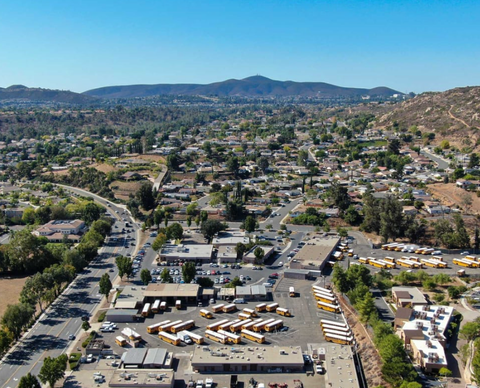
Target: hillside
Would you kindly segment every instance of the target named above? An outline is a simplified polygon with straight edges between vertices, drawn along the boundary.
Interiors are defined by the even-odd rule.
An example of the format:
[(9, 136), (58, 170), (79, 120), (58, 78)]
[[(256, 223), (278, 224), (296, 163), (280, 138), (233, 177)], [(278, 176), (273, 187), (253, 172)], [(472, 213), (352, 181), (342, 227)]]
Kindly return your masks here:
[(69, 91), (35, 88), (31, 88), (21, 85), (13, 85), (7, 88), (0, 88), (0, 101), (10, 100), (13, 101), (44, 102), (75, 104), (86, 104), (95, 102), (99, 99), (90, 96)]
[(233, 79), (204, 85), (200, 84), (167, 84), (114, 86), (98, 88), (84, 92), (85, 95), (106, 98), (122, 98), (145, 97), (168, 94), (173, 95), (235, 96), (250, 97), (277, 97), (296, 96), (326, 98), (348, 98), (364, 96), (381, 97), (387, 97), (401, 93), (386, 87), (379, 87), (371, 89), (347, 88), (319, 82), (306, 82), (278, 81), (260, 76), (254, 76), (239, 80)]
[(404, 129), (416, 124), (421, 131), (432, 132), (436, 133), (436, 141), (447, 139), (458, 147), (474, 146), (480, 143), (480, 87), (463, 87), (453, 89), (440, 93), (424, 93), (397, 105), (392, 111), (379, 117), (379, 124), (383, 126), (390, 126), (396, 121)]

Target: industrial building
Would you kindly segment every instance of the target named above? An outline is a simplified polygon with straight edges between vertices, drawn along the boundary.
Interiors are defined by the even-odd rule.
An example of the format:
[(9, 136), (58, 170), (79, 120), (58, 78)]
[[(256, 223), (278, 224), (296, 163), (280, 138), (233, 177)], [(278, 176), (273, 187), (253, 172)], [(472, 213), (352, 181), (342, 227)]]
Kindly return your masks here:
[(123, 353), (121, 360), (121, 366), (125, 369), (135, 369), (170, 368), (172, 364), (172, 354), (167, 352), (165, 348), (133, 348)]
[(157, 283), (150, 283), (143, 292), (142, 302), (150, 303), (157, 299), (162, 301), (166, 301), (169, 306), (175, 306), (176, 300), (181, 300), (185, 305), (192, 304), (197, 304), (199, 299), (201, 299), (201, 290), (199, 284), (189, 284)]
[(193, 370), (202, 373), (224, 372), (222, 373), (238, 372), (265, 373), (302, 372), (304, 367), (304, 362), (300, 346), (288, 346), (284, 347), (274, 346), (253, 346), (239, 347), (235, 348), (230, 346), (205, 348), (201, 347), (195, 348), (191, 360)]
[[(331, 257), (340, 241), (340, 238), (335, 236), (323, 236), (312, 239), (305, 244), (295, 256), (295, 257), (290, 263), (290, 269), (295, 270), (300, 270), (319, 271), (321, 272)], [(299, 275), (297, 272), (295, 275)]]

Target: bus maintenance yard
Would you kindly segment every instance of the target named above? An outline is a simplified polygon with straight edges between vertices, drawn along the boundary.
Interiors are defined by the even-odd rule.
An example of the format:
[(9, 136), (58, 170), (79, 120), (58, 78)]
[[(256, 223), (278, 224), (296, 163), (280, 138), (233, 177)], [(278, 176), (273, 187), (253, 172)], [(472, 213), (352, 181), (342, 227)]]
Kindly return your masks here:
[[(256, 301), (236, 305), (237, 311), (227, 313), (223, 312), (213, 313), (213, 319), (208, 319), (200, 316), (200, 309), (212, 311), (212, 305), (196, 306), (184, 306), (178, 310), (170, 304), (166, 310), (149, 316), (143, 321), (128, 323), (116, 323), (118, 328), (113, 332), (99, 332), (97, 339), (104, 340), (114, 354), (120, 357), (133, 348), (130, 341), (122, 347), (115, 342), (116, 337), (125, 335), (121, 333), (127, 327), (141, 335), (142, 339), (137, 345), (137, 349), (162, 348), (173, 357), (171, 364), (175, 376), (170, 380), (167, 372), (162, 378), (163, 384), (154, 377), (156, 373), (166, 371), (139, 369), (117, 370), (117, 366), (123, 367), (121, 360), (113, 364), (108, 360), (95, 358), (94, 362), (80, 365), (80, 371), (76, 371), (67, 380), (65, 386), (87, 386), (93, 383), (94, 373), (100, 374), (104, 377), (103, 384), (120, 387), (135, 386), (167, 386), (183, 387), (189, 383), (212, 378), (216, 387), (229, 387), (231, 374), (238, 375), (239, 388), (248, 387), (251, 377), (267, 387), (269, 383), (286, 384), (291, 388), (299, 385), (298, 379), (306, 387), (358, 387), (355, 366), (350, 358), (350, 347), (325, 341), (320, 325), (320, 319), (334, 320), (343, 323), (343, 316), (318, 309), (316, 301), (312, 293), (313, 282), (309, 281), (283, 278), (277, 285), (273, 292), (273, 300), (262, 302)], [(244, 308), (255, 310), (255, 306), (261, 303), (278, 303), (279, 307), (288, 309), (292, 313), (290, 317), (267, 311), (258, 312), (258, 317), (252, 319), (274, 319), (283, 321), (283, 326), (274, 331), (257, 333), (265, 336), (265, 343), (257, 343), (243, 337), (238, 344), (229, 343), (222, 344), (206, 337), (207, 326), (221, 320), (235, 321)], [(147, 327), (166, 320), (175, 321), (183, 321), (194, 320), (196, 325), (187, 331), (204, 337), (204, 343), (188, 345), (182, 342), (176, 346), (160, 339), (157, 334), (147, 334)], [(323, 373), (315, 373), (316, 366), (309, 357), (305, 363), (304, 355), (315, 356), (320, 353), (318, 364), (324, 367)], [(289, 297), (289, 288), (295, 287), (296, 297)], [(125, 371), (132, 374), (127, 380)], [(229, 304), (217, 300), (216, 303)], [(97, 383), (102, 384), (97, 376)]]

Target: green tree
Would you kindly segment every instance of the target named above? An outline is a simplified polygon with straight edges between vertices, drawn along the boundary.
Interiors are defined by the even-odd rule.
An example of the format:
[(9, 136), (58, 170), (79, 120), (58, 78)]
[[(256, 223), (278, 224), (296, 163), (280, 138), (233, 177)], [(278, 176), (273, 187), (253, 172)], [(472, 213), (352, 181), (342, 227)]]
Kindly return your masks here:
[(445, 367), (441, 367), (443, 368), (440, 368), (439, 373), (442, 376), (447, 377), (451, 377), (452, 375), (452, 371)]
[(237, 276), (233, 278), (231, 282), (225, 285), (224, 288), (234, 288), (238, 286), (242, 286), (243, 284), (241, 280), (240, 280), (238, 276)]
[(236, 244), (235, 250), (237, 255), (236, 258), (237, 261), (242, 261), (243, 257), (243, 256), (247, 250), (247, 248), (244, 244), (239, 242), (239, 243)]
[(213, 287), (214, 286), (214, 282), (211, 278), (205, 277), (199, 277), (197, 280), (197, 284), (202, 287), (207, 288)]
[(345, 221), (346, 222), (351, 225), (357, 225), (361, 222), (361, 217), (359, 213), (353, 205), (350, 205), (345, 212), (344, 217), (343, 217)]
[(29, 207), (25, 209), (22, 216), (22, 222), (28, 225), (30, 225), (34, 223), (35, 221), (35, 210), (31, 207)]
[(172, 276), (170, 274), (169, 270), (166, 268), (164, 268), (160, 275), (160, 277), (163, 283), (171, 283), (172, 281)]
[(182, 269), (182, 277), (186, 284), (191, 283), (192, 280), (195, 279), (196, 271), (195, 263), (193, 262), (187, 262), (183, 264)]
[(19, 303), (21, 304), (8, 305), (4, 314), (1, 321), (4, 326), (11, 332), (16, 340), (18, 340), (22, 331), (26, 328), (33, 317), (34, 313), (34, 308), (29, 304), (23, 303)]
[(115, 260), (118, 270), (120, 278), (123, 278), (124, 275), (127, 275), (128, 278), (132, 273), (133, 271), (133, 263), (132, 259), (124, 256), (118, 256)]
[(459, 334), (460, 338), (470, 341), (476, 338), (480, 335), (480, 323), (473, 321), (472, 322), (468, 322), (464, 323), (459, 331)]
[(238, 158), (235, 156), (231, 157), (227, 160), (227, 170), (234, 174), (235, 178), (238, 174), (239, 164)]
[(147, 269), (142, 269), (140, 272), (140, 278), (144, 285), (148, 285), (152, 280), (152, 277), (150, 271)]
[(155, 239), (152, 244), (152, 249), (157, 252), (157, 255), (159, 253), (163, 246), (167, 241), (167, 239), (166, 235), (162, 233), (158, 233), (157, 237)]
[(2, 355), (9, 349), (11, 344), (13, 341), (13, 334), (6, 329), (4, 328), (0, 328), (0, 355)]
[(178, 223), (174, 223), (166, 228), (166, 235), (167, 239), (171, 239), (180, 240), (183, 238), (183, 233), (184, 231), (182, 226)]
[(256, 247), (254, 251), (255, 260), (255, 264), (263, 264), (263, 261), (265, 254), (264, 250), (260, 247)]
[(363, 196), (364, 207), (363, 205), (364, 220), (361, 226), (361, 229), (369, 233), (379, 233), (381, 228), (380, 217), (381, 210), (380, 207), (380, 202), (376, 199), (373, 196), (369, 191)]
[(403, 208), (400, 202), (396, 199), (390, 196), (383, 200), (381, 207), (380, 220), (380, 234), (386, 243), (390, 237), (394, 240), (402, 235), (402, 230), (399, 226), (403, 225)]
[(87, 321), (83, 321), (82, 325), (82, 329), (85, 331), (91, 330), (90, 329), (91, 327), (89, 322)]
[(196, 215), (198, 206), (197, 202), (193, 202), (187, 206), (186, 210), (186, 214), (190, 216)]
[(100, 294), (105, 295), (105, 296), (108, 302), (108, 297), (113, 286), (112, 285), (109, 275), (106, 273), (104, 273), (101, 278), (99, 282), (99, 290)]
[(403, 285), (407, 285), (411, 283), (417, 279), (414, 273), (405, 271), (401, 271), (396, 277), (395, 275), (395, 280), (399, 282)]
[(83, 208), (81, 217), (85, 222), (86, 224), (90, 224), (99, 219), (100, 217), (100, 208), (93, 202), (88, 202)]
[(41, 388), (40, 382), (38, 380), (36, 376), (31, 374), (32, 373), (28, 373), (28, 374), (22, 377), (21, 378), (19, 382), (18, 388)]
[(38, 303), (41, 312), (44, 312), (43, 299), (48, 290), (53, 286), (53, 280), (51, 276), (44, 275), (40, 273), (38, 273), (33, 276), (28, 278), (27, 279), (20, 294), (20, 301), (23, 303), (27, 303), (33, 306)]
[(143, 209), (148, 210), (146, 211), (153, 209), (155, 206), (155, 199), (154, 197), (151, 183), (144, 182), (140, 187), (138, 191), (136, 196), (139, 202)]
[(374, 299), (372, 293), (368, 292), (364, 297), (363, 300), (358, 301), (356, 305), (356, 307), (358, 311), (360, 316), (360, 320), (365, 323), (368, 322), (377, 315), (377, 312)]
[(443, 285), (448, 283), (452, 281), (451, 280), (450, 276), (444, 273), (440, 273), (433, 276), (433, 280), (438, 284), (439, 284)]
[(478, 154), (477, 153), (473, 153), (471, 154), (470, 155), (470, 160), (469, 158), (468, 168), (472, 168), (472, 169), (480, 165), (480, 158)]
[(261, 171), (265, 174), (265, 173), (269, 166), (269, 159), (263, 156), (257, 159), (257, 164)]
[(347, 275), (344, 269), (343, 269), (338, 263), (334, 265), (332, 280), (332, 281), (335, 286), (341, 293), (345, 293), (349, 291), (350, 289), (348, 285), (347, 279)]
[(393, 139), (389, 141), (388, 146), (388, 152), (395, 155), (399, 155), (400, 151), (400, 146), (401, 148), (400, 141), (397, 139)]
[(359, 284), (356, 286), (347, 293), (349, 299), (352, 304), (355, 305), (362, 300), (369, 291), (369, 287), (363, 284)]
[(244, 225), (245, 230), (249, 233), (252, 233), (254, 230), (255, 232), (255, 224), (256, 226), (255, 218), (251, 216), (247, 216), (245, 220)]
[(219, 232), (225, 229), (225, 225), (220, 222), (221, 221), (215, 220), (207, 220), (201, 224), (201, 232), (208, 241), (210, 242), (214, 235)]
[(346, 187), (342, 186), (338, 183), (334, 182), (331, 187), (329, 191), (329, 196), (333, 199), (334, 205), (340, 209), (342, 211), (344, 211), (349, 208), (351, 201), (350, 197), (348, 194), (348, 190)]
[(430, 291), (434, 290), (437, 286), (437, 284), (434, 280), (433, 278), (426, 278), (422, 283), (423, 288), (424, 288), (429, 291)]
[(42, 367), (38, 376), (41, 382), (44, 384), (48, 383), (51, 388), (53, 388), (56, 382), (64, 377), (68, 359), (67, 355), (63, 354), (57, 358), (45, 357)]

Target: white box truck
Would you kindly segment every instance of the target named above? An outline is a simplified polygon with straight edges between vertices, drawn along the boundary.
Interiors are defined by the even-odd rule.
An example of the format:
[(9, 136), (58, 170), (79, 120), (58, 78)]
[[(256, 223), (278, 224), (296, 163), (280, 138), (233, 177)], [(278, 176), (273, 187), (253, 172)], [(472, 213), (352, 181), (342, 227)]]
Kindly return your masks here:
[(187, 344), (192, 344), (193, 342), (188, 332), (186, 331), (181, 331), (177, 333), (177, 338), (178, 338), (183, 342)]

